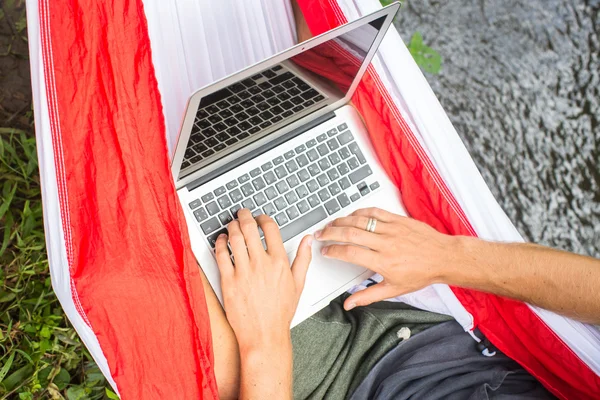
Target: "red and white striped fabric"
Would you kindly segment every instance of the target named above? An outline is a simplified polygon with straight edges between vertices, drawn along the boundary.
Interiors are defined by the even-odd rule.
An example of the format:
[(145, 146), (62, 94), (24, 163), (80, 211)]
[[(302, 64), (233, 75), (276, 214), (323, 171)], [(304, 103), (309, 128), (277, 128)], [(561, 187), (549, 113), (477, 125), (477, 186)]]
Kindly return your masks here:
[[(290, 5), (286, 1), (248, 0), (240, 2), (133, 0), (26, 0), (36, 128), (48, 251), (53, 287), (67, 315), (109, 381), (124, 399), (217, 399), (209, 321), (200, 277), (190, 246), (185, 223), (170, 176), (169, 159), (187, 96), (195, 89), (291, 46), (296, 38)], [(391, 28), (353, 100), (365, 119), (380, 161), (399, 188), (408, 213), (444, 232), (500, 240), (522, 240), (490, 193), (451, 124), (395, 30)], [(600, 335), (597, 329), (512, 300), (444, 285), (435, 285), (408, 298), (428, 309), (443, 309), (471, 331), (477, 326), (494, 345), (520, 363), (560, 398), (594, 398), (600, 395)], [(312, 32), (318, 34), (380, 7), (376, 0), (298, 0)]]

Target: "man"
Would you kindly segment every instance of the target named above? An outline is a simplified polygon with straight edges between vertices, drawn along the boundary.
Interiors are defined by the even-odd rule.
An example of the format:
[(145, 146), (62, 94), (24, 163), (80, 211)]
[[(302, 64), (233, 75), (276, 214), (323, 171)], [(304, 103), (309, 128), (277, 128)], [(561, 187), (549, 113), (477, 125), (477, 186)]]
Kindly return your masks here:
[[(375, 208), (356, 210), (348, 217), (339, 218), (311, 237), (307, 236), (302, 240), (296, 258), (290, 267), (276, 223), (265, 214), (253, 219), (249, 210), (240, 210), (237, 219), (228, 225), (228, 235), (221, 235), (216, 244), (216, 257), (220, 269), (226, 319), (210, 287), (206, 285), (216, 361), (215, 373), (222, 398), (263, 399), (292, 399), (292, 350), (290, 326), (302, 289), (311, 258), (311, 247), (313, 240), (337, 243), (323, 247), (323, 255), (370, 268), (384, 277), (384, 281), (346, 298), (344, 308), (348, 310), (414, 291), (434, 283), (442, 283), (484, 291), (521, 300), (589, 323), (600, 323), (600, 260), (529, 244), (491, 243), (474, 238), (444, 235), (423, 223)], [(258, 230), (259, 225), (264, 232), (267, 250), (263, 249)], [(230, 260), (227, 245), (228, 241), (236, 262), (234, 266)]]

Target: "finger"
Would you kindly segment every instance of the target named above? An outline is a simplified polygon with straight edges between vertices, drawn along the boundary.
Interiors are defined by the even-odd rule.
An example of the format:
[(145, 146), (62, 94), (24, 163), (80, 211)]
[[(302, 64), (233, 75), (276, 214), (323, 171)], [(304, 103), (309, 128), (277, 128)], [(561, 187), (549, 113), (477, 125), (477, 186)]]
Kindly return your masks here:
[(256, 221), (260, 227), (263, 231), (265, 241), (267, 248), (267, 253), (274, 256), (285, 256), (286, 254), (279, 228), (275, 221), (270, 217), (264, 214), (262, 214), (256, 218)]
[(264, 254), (264, 249), (261, 242), (257, 224), (249, 209), (242, 209), (238, 211), (238, 221), (242, 232), (244, 236), (250, 259), (256, 259), (262, 254)]
[(397, 292), (397, 288), (388, 284), (384, 281), (353, 294), (344, 301), (344, 309), (348, 311), (357, 306), (365, 306), (375, 302), (384, 300), (398, 296), (402, 294)]
[(227, 231), (228, 229), (228, 234), (229, 242), (234, 259), (235, 263), (235, 270), (239, 271), (247, 267), (249, 263), (249, 257), (244, 236), (240, 228), (240, 224), (236, 219), (228, 224)]
[[(362, 216), (349, 215), (349, 216), (337, 218), (330, 223), (329, 226), (344, 227), (354, 227), (366, 231), (370, 217)], [(376, 224), (375, 233), (379, 234), (386, 233), (390, 231), (389, 226), (386, 222), (378, 220)]]
[(322, 230), (315, 232), (315, 238), (320, 241), (332, 241), (359, 245), (368, 247), (374, 250), (380, 250), (381, 246), (385, 244), (381, 235), (353, 227), (345, 227), (327, 226)]
[(233, 275), (234, 269), (229, 253), (227, 246), (227, 234), (221, 234), (217, 239), (215, 246), (215, 251), (216, 259), (219, 269), (221, 276), (221, 281), (226, 281), (230, 279)]
[(332, 258), (358, 265), (368, 268), (378, 273), (377, 261), (378, 255), (375, 251), (353, 245), (340, 245), (336, 244), (324, 247), (323, 247), (321, 251), (324, 256), (328, 258)]
[(299, 294), (303, 291), (306, 276), (312, 257), (312, 244), (313, 240), (312, 236), (308, 235), (302, 239), (300, 244), (295, 258), (292, 264), (291, 271), (296, 284), (297, 292)]
[(361, 216), (369, 218), (374, 218), (379, 221), (386, 222), (391, 222), (397, 219), (399, 215), (391, 213), (382, 209), (375, 207), (370, 208), (360, 209), (355, 211), (350, 215), (357, 216)]

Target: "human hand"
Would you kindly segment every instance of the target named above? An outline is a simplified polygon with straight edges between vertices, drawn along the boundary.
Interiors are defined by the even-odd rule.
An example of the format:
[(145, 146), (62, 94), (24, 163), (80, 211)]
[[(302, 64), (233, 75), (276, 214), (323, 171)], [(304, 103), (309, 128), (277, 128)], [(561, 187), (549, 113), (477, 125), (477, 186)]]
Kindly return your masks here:
[[(335, 219), (321, 231), (315, 232), (315, 238), (320, 241), (332, 241), (344, 243), (324, 246), (321, 253), (326, 257), (337, 259), (366, 267), (383, 276), (384, 280), (380, 283), (351, 295), (344, 303), (345, 310), (349, 310), (358, 305), (362, 306), (415, 291), (442, 280), (445, 266), (451, 262), (454, 237), (442, 234), (424, 223), (376, 208), (359, 209), (348, 216)], [(366, 230), (369, 217), (377, 220), (375, 232), (370, 232)]]
[[(272, 348), (278, 344), (287, 345), (289, 341), (290, 327), (304, 284), (307, 271), (312, 255), (312, 236), (306, 236), (301, 243), (291, 269), (277, 224), (268, 215), (261, 215), (254, 219), (249, 210), (243, 209), (238, 212), (238, 219), (231, 222), (228, 226), (228, 236), (223, 234), (216, 240), (216, 258), (220, 270), (225, 312), (238, 341), (241, 353), (267, 347)], [(261, 242), (258, 226), (263, 230), (267, 248), (265, 252)], [(228, 237), (235, 262), (235, 267), (231, 262), (227, 246)]]

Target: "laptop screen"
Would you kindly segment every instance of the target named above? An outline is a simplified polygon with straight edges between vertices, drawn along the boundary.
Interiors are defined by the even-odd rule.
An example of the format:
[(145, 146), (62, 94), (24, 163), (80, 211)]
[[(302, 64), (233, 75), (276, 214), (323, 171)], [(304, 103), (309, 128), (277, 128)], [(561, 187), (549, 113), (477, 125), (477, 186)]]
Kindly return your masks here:
[(242, 148), (249, 143), (272, 133), (294, 121), (344, 97), (352, 85), (387, 16), (382, 17), (362, 25), (267, 68), (262, 71), (203, 97), (200, 102), (181, 168), (180, 176), (184, 176), (194, 171)]

